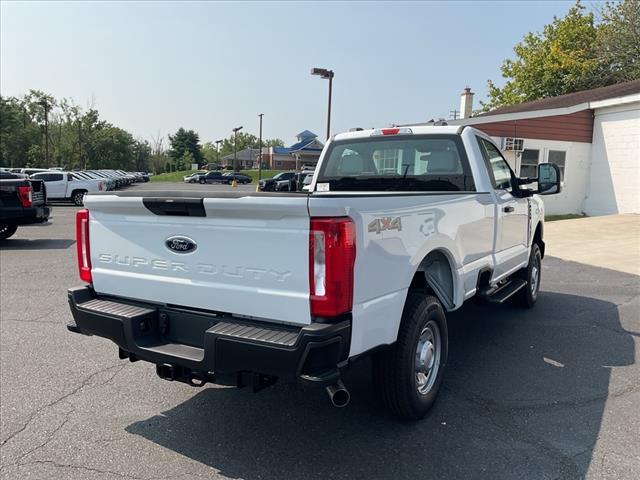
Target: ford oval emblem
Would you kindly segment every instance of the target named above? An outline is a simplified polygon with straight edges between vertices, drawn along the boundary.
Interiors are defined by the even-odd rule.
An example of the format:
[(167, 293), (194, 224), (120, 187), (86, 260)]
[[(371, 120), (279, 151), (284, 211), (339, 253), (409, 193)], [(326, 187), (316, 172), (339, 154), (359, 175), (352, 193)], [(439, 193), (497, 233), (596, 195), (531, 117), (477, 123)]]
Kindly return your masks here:
[(173, 236), (166, 239), (165, 244), (168, 249), (175, 253), (190, 253), (196, 250), (197, 246), (196, 242), (188, 237), (180, 236)]

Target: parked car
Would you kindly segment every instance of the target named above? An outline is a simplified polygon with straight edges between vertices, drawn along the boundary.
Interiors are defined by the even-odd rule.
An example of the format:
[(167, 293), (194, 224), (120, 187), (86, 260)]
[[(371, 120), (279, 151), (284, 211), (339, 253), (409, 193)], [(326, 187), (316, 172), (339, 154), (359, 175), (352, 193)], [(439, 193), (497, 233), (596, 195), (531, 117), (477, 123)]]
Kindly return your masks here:
[(274, 191), (297, 191), (301, 190), (304, 184), (304, 180), (308, 177), (312, 177), (314, 173), (305, 172), (296, 173), (296, 174), (288, 180), (280, 180), (276, 182)]
[(97, 192), (105, 190), (105, 185), (103, 180), (91, 179), (86, 179), (81, 177), (74, 172), (48, 171), (50, 172), (39, 172), (32, 175), (31, 178), (38, 179), (44, 181), (46, 188), (47, 201), (54, 200), (69, 200), (78, 206), (82, 206), (84, 197), (88, 193)]
[(206, 172), (194, 172), (193, 174), (187, 175), (183, 177), (183, 181), (186, 183), (199, 183), (201, 176), (202, 176), (206, 174)]
[(87, 180), (99, 180), (104, 182), (104, 190), (109, 191), (113, 191), (116, 187), (116, 181), (108, 177), (102, 177), (93, 172), (85, 171), (74, 171), (73, 174), (76, 177)]
[(296, 171), (288, 171), (286, 172), (281, 172), (277, 174), (272, 178), (262, 179), (259, 182), (259, 187), (258, 187), (260, 191), (275, 191), (277, 182), (282, 181), (289, 180), (294, 177)]
[[(68, 291), (73, 322), (67, 327), (73, 332), (104, 337), (119, 345), (119, 358), (152, 362), (161, 378), (199, 386), (208, 382), (265, 387), (280, 379), (304, 385), (324, 386), (334, 406), (345, 406), (351, 398), (340, 373), (362, 356), (372, 355), (374, 384), (384, 404), (394, 414), (409, 420), (423, 417), (435, 401), (444, 377), (448, 354), (447, 313), (458, 309), (473, 296), (490, 303), (533, 307), (538, 298), (544, 252), (544, 206), (539, 195), (560, 193), (560, 170), (550, 162), (537, 165), (537, 178), (518, 179), (490, 137), (471, 127), (419, 126), (408, 128), (387, 128), (337, 134), (326, 143), (308, 194), (295, 193), (267, 196), (241, 191), (208, 192), (187, 198), (180, 192), (116, 193), (108, 197), (87, 194), (86, 209), (77, 213), (78, 264), (83, 286)], [(381, 152), (391, 153), (397, 163), (380, 165)]]
[(209, 184), (220, 183), (230, 183), (230, 180), (220, 171), (211, 171), (207, 173), (200, 176), (198, 180), (200, 184), (205, 184), (205, 183)]
[(0, 240), (5, 240), (14, 235), (19, 226), (47, 224), (51, 211), (46, 204), (45, 186), (41, 180), (31, 180), (23, 174), (3, 171), (0, 175)]
[(142, 182), (144, 182), (145, 183), (150, 181), (150, 177), (148, 173), (149, 172), (136, 172), (140, 177)]
[(231, 173), (224, 173), (223, 176), (227, 179), (227, 183), (231, 184), (234, 179), (235, 179), (237, 183), (242, 184), (247, 184), (252, 182), (252, 178), (249, 176), (244, 174), (229, 172)]

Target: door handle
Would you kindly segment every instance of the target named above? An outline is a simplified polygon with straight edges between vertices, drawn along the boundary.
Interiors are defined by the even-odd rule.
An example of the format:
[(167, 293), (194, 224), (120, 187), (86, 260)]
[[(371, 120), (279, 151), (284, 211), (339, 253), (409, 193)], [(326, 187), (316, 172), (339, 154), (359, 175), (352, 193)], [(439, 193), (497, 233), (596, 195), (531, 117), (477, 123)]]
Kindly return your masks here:
[(508, 213), (510, 213), (514, 211), (514, 207), (512, 206), (506, 206), (503, 208), (503, 212)]

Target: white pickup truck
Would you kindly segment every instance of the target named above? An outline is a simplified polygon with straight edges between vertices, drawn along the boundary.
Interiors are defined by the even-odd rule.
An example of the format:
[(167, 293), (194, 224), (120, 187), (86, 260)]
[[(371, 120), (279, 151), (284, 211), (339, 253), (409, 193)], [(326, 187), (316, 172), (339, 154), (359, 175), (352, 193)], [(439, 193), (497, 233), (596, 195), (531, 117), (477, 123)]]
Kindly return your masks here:
[(347, 405), (350, 394), (341, 381), (341, 371), (357, 359), (372, 354), (374, 382), (386, 407), (398, 416), (412, 420), (424, 416), (433, 403), (442, 381), (448, 350), (446, 312), (456, 310), (474, 296), (495, 303), (513, 302), (531, 308), (537, 300), (544, 247), (543, 236), (544, 203), (535, 195), (560, 192), (560, 172), (556, 165), (540, 163), (536, 179), (518, 179), (490, 138), (471, 127), (423, 126), (355, 131), (334, 136), (325, 146), (308, 192), (261, 193), (221, 191), (131, 192), (86, 195), (86, 209), (77, 213), (77, 242), (80, 277), (89, 285), (71, 289), (68, 295), (74, 321), (67, 327), (74, 332), (108, 338), (118, 345), (120, 357), (154, 363), (159, 377), (198, 386), (208, 382), (263, 388), (278, 379), (325, 386), (335, 406)]
[(55, 171), (44, 171), (32, 174), (31, 178), (38, 179), (44, 181), (46, 188), (47, 200), (71, 200), (75, 205), (82, 206), (84, 197), (88, 193), (100, 192), (106, 190), (105, 181), (97, 179), (85, 178), (79, 174), (72, 172)]

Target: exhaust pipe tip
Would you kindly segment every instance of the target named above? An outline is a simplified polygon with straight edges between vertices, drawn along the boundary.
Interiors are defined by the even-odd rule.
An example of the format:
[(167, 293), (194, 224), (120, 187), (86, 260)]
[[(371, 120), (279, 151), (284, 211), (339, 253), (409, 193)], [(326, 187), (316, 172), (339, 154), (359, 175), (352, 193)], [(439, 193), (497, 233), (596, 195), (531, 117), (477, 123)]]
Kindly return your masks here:
[(350, 400), (350, 394), (340, 379), (334, 384), (326, 386), (326, 390), (334, 407), (340, 408), (345, 407), (349, 404)]

